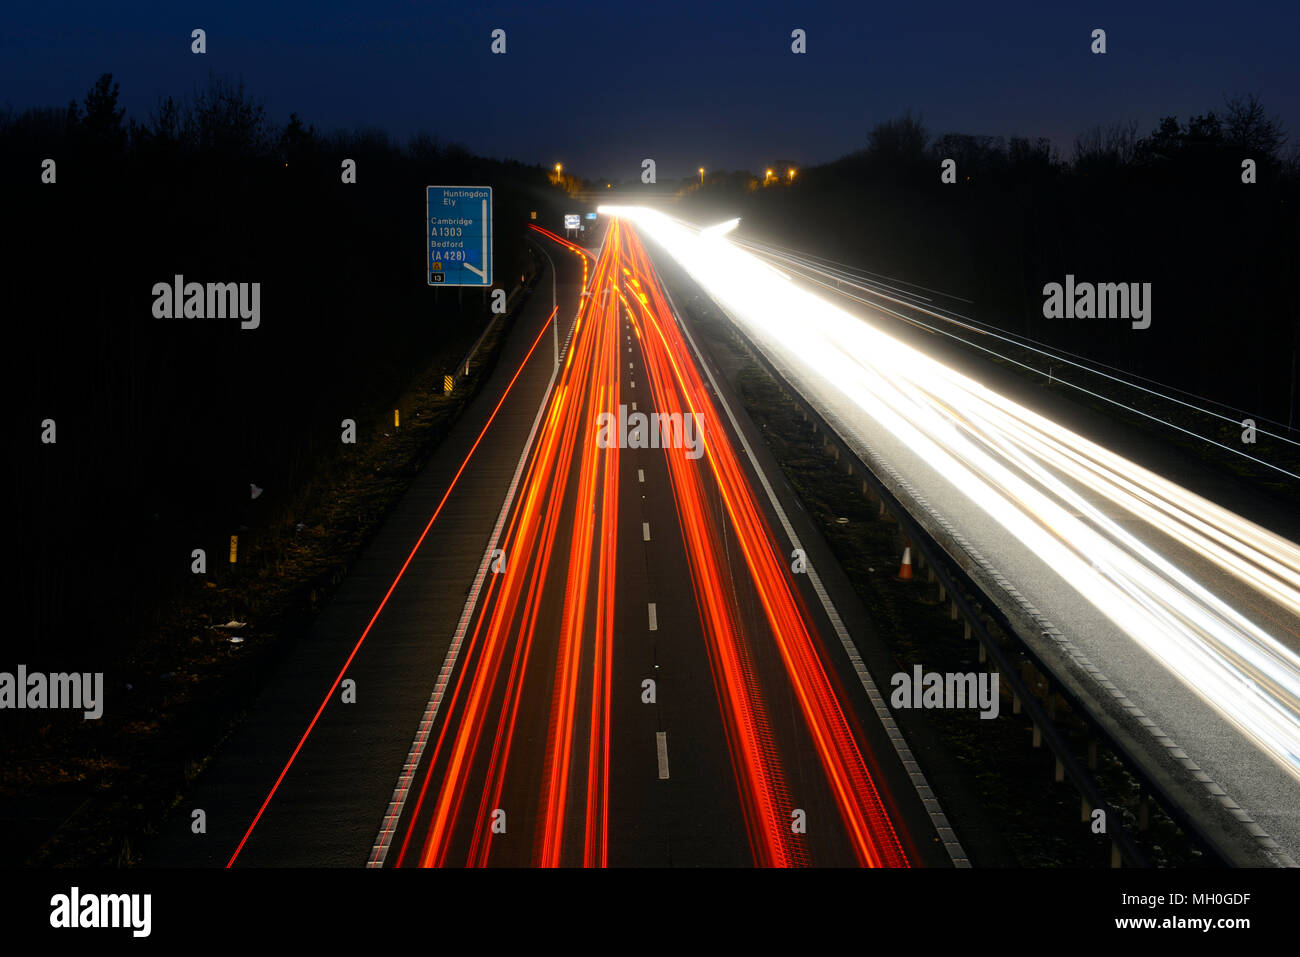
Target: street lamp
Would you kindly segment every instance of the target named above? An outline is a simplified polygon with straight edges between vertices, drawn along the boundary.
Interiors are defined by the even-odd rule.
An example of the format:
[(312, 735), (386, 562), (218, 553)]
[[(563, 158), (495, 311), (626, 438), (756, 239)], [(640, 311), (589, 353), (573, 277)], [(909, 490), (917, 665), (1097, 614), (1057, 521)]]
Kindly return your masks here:
[(704, 168), (700, 167), (698, 171), (700, 175), (700, 179), (701, 187), (703, 184), (704, 172), (705, 172)]
[(555, 172), (559, 175), (562, 170), (562, 163), (555, 163)]
[(796, 172), (795, 168), (790, 168), (788, 171), (789, 178), (791, 182), (792, 182)]

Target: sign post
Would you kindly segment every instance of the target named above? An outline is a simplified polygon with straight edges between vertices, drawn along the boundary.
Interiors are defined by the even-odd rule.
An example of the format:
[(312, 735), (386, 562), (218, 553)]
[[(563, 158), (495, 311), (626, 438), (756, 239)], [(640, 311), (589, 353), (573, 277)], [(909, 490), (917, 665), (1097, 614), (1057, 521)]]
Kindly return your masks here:
[(492, 187), (454, 186), (428, 186), (426, 191), (427, 269), (427, 285), (490, 287), (493, 277)]

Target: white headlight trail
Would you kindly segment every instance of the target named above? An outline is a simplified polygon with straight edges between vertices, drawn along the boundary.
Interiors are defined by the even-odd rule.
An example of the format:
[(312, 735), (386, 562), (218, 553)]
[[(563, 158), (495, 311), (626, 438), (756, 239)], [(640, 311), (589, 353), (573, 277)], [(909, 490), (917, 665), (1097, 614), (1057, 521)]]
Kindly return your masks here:
[(1300, 547), (1144, 469), (988, 389), (800, 287), (716, 231), (703, 235), (659, 212), (627, 207), (601, 207), (600, 212), (626, 218), (659, 244), (760, 343), (786, 357), (812, 383), (832, 387), (861, 415), (872, 418), (1029, 549), (1051, 570), (1300, 781), (1300, 657), (1106, 513), (1097, 500), (1122, 508), (1253, 588), (1292, 615), (1300, 615)]

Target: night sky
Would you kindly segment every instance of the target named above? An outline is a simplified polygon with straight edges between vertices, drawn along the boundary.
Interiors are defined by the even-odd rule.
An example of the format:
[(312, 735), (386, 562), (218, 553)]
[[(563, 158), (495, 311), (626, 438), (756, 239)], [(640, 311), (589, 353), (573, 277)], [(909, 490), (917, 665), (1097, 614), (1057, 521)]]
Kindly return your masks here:
[[(661, 178), (693, 174), (697, 167), (758, 169), (776, 160), (824, 162), (861, 147), (872, 124), (910, 109), (934, 132), (1049, 136), (1067, 159), (1075, 134), (1095, 124), (1134, 119), (1144, 135), (1161, 115), (1186, 116), (1222, 107), (1225, 95), (1253, 92), (1300, 142), (1300, 85), (1295, 82), (1300, 3), (1124, 3), (922, 4), (810, 3), (637, 3), (620, 0), (605, 4), (477, 3), (376, 3), (276, 5), (263, 3), (157, 4), (48, 3), (6, 8), (0, 44), (0, 102), (16, 110), (79, 101), (100, 73), (113, 72), (129, 115), (144, 119), (160, 95), (188, 93), (212, 73), (244, 81), (279, 123), (293, 110), (321, 130), (379, 126), (400, 139), (420, 129), (484, 155), (565, 166), (579, 175), (626, 180), (639, 174), (641, 158), (655, 157)], [(796, 26), (808, 32), (808, 54), (790, 53), (790, 33)], [(1107, 29), (1108, 54), (1088, 52), (1093, 27)], [(208, 54), (190, 54), (190, 30), (207, 30)], [(490, 54), (490, 32), (507, 30), (506, 55)]]

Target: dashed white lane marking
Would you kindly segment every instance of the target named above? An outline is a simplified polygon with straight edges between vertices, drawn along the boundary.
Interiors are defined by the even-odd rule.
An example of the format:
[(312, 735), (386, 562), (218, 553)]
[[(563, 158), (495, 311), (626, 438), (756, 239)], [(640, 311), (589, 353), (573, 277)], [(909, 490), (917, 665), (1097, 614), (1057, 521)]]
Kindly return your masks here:
[(648, 603), (649, 631), (657, 631), (657, 618), (656, 603)]
[(638, 469), (637, 471), (639, 483), (644, 483), (645, 481), (644, 471), (642, 469)]
[(669, 779), (669, 773), (666, 738), (666, 732), (656, 732), (656, 745), (658, 764), (658, 776), (660, 780), (665, 780)]
[(632, 411), (637, 411), (637, 404), (634, 400), (634, 402), (632, 402)]
[(650, 541), (650, 528), (648, 522), (643, 522), (642, 525), (643, 537), (643, 541)]

